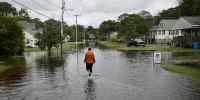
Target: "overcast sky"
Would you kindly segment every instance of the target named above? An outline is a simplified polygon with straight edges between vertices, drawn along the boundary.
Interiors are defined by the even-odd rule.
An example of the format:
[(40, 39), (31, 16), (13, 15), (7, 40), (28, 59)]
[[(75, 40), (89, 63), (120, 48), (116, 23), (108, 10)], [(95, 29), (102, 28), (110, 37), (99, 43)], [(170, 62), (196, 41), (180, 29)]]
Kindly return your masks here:
[[(140, 11), (144, 10), (148, 11), (153, 15), (157, 15), (159, 11), (165, 10), (169, 8), (174, 7), (178, 5), (178, 0), (64, 0), (65, 2), (65, 8), (66, 10), (64, 16), (64, 21), (69, 25), (77, 24), (76, 23), (76, 17), (73, 15), (81, 15), (79, 16), (78, 17), (78, 24), (86, 26), (90, 25), (96, 28), (104, 21), (111, 20), (117, 20), (118, 16), (122, 14), (127, 13), (131, 14), (136, 13), (136, 14)], [(30, 14), (31, 18), (38, 18), (42, 21), (49, 19), (48, 17), (53, 18), (57, 20), (61, 20), (61, 8), (62, 0), (0, 0), (0, 2), (7, 2), (11, 4), (16, 8), (18, 9), (24, 7), (20, 5), (21, 4), (24, 4), (23, 5), (28, 7), (34, 11), (28, 10), (29, 14)], [(45, 17), (41, 15), (34, 12), (35, 10), (36, 11), (43, 14), (47, 16), (47, 17)], [(73, 11), (68, 10), (73, 8)], [(20, 3), (19, 5), (16, 2)]]

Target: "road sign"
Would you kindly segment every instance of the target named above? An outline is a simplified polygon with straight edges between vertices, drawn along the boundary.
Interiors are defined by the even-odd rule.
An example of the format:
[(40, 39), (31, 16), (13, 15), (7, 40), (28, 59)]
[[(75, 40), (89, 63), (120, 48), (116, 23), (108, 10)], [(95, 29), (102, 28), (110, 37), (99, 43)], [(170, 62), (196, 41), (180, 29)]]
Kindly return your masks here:
[(154, 51), (154, 55), (153, 60), (154, 58), (154, 63), (161, 63), (161, 52), (159, 51)]

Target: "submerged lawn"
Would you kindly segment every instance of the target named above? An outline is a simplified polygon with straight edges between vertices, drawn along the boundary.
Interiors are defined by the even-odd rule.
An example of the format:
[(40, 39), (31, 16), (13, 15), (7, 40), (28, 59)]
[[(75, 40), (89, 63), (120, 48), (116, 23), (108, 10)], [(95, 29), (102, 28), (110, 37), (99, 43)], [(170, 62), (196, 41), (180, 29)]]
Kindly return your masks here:
[(5, 71), (7, 69), (9, 68), (3, 65), (0, 65), (0, 72)]
[(5, 66), (4, 63), (5, 62), (0, 61), (0, 72), (2, 72), (7, 69), (9, 68)]
[(163, 67), (164, 69), (169, 71), (177, 73), (188, 76), (195, 78), (199, 80), (200, 80), (200, 69), (190, 67), (184, 66), (177, 66), (173, 65), (175, 66), (167, 66)]

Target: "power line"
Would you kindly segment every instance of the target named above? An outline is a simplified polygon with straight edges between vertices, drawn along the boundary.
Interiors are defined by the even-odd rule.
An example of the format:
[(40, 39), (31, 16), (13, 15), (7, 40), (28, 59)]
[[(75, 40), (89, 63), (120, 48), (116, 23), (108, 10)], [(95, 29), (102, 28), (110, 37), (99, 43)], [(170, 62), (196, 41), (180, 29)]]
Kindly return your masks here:
[(54, 4), (54, 3), (47, 1), (49, 0), (43, 0), (50, 4), (60, 9), (61, 9), (61, 7)]
[(38, 14), (51, 19), (51, 17), (45, 15), (30, 8), (14, 0), (11, 0), (14, 2), (30, 10)]
[(30, 0), (40, 7), (49, 12), (49, 10), (42, 6), (34, 0)]

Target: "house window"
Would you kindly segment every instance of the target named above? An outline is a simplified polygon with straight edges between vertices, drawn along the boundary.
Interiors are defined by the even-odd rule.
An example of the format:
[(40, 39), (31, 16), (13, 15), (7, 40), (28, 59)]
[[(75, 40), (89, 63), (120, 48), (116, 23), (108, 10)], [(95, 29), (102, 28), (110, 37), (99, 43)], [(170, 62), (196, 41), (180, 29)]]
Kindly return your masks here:
[(29, 44), (30, 42), (30, 40), (28, 39), (26, 39), (26, 44)]
[(158, 35), (161, 35), (161, 30), (158, 30)]
[(162, 35), (165, 35), (165, 30), (162, 30)]
[(169, 33), (169, 35), (178, 35), (177, 31), (175, 30), (170, 30)]

